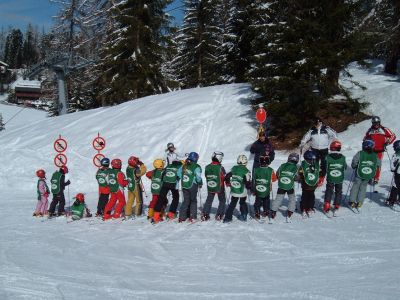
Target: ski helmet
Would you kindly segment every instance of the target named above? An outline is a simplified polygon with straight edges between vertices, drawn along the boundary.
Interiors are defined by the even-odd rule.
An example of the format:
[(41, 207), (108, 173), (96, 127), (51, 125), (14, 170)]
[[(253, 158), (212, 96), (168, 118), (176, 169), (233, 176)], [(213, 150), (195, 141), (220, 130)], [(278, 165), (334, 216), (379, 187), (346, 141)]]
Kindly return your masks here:
[(136, 167), (138, 164), (139, 160), (140, 159), (134, 156), (130, 156), (132, 157), (129, 157), (128, 162), (129, 166)]
[(381, 121), (379, 116), (373, 116), (371, 120), (372, 125), (380, 125)]
[(263, 155), (259, 157), (259, 162), (261, 166), (268, 166), (270, 163), (270, 157), (267, 155)]
[(198, 161), (199, 157), (198, 153), (194, 152), (190, 152), (187, 158), (187, 160), (191, 161), (196, 163)]
[(371, 139), (367, 139), (363, 141), (362, 145), (362, 149), (367, 151), (371, 151), (374, 147), (375, 145), (374, 141), (370, 140)]
[(246, 155), (241, 154), (241, 155), (238, 156), (237, 160), (237, 164), (240, 165), (247, 165), (248, 160), (246, 156)]
[(340, 151), (341, 149), (342, 143), (340, 141), (337, 140), (333, 141), (330, 145), (330, 150), (333, 151)]
[(64, 165), (65, 166), (60, 167), (60, 170), (64, 173), (62, 174), (67, 174), (69, 172), (68, 167)]
[(310, 150), (307, 150), (304, 154), (304, 159), (307, 161), (311, 161), (316, 160), (316, 153), (315, 155), (314, 151)]
[(159, 169), (163, 169), (164, 167), (164, 161), (161, 159), (155, 159), (153, 163), (154, 168)]
[(80, 202), (84, 202), (85, 200), (84, 194), (82, 193), (78, 193), (75, 197), (75, 199), (79, 201)]
[(109, 158), (103, 158), (101, 161), (101, 166), (105, 167), (109, 167), (110, 163), (110, 162)]
[(291, 162), (296, 164), (298, 163), (300, 158), (299, 159), (299, 154), (295, 153), (290, 153), (292, 154), (289, 154), (288, 158), (288, 162)]
[(217, 151), (215, 151), (212, 156), (212, 160), (215, 160), (221, 163), (224, 156), (223, 152)]
[(174, 144), (170, 142), (170, 143), (167, 144), (167, 148), (168, 150), (172, 149), (175, 150), (175, 148)]
[(36, 173), (37, 177), (41, 178), (45, 178), (45, 171), (42, 169), (40, 169), (36, 171)]
[(122, 165), (122, 161), (119, 159), (114, 159), (111, 161), (111, 165), (113, 169), (121, 169)]
[(317, 117), (314, 118), (314, 124), (316, 125), (323, 122), (321, 118), (317, 116)]
[(396, 140), (393, 144), (393, 148), (395, 152), (398, 152), (400, 149), (400, 140)]

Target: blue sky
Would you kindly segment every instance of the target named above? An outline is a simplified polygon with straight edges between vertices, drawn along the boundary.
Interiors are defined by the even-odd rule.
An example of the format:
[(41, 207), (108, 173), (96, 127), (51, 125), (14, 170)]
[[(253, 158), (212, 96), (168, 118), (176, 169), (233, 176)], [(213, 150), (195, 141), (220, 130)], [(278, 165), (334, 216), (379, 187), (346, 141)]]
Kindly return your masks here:
[[(52, 3), (48, 0), (0, 0), (0, 28), (2, 27), (6, 28), (10, 26), (22, 29), (25, 29), (29, 23), (30, 23), (46, 30), (51, 27), (53, 22), (52, 17), (57, 14), (57, 4)], [(182, 10), (178, 9), (170, 12), (176, 19), (176, 22), (180, 23), (182, 18)], [(182, 5), (183, 0), (175, 0), (168, 9), (172, 9), (181, 5)]]

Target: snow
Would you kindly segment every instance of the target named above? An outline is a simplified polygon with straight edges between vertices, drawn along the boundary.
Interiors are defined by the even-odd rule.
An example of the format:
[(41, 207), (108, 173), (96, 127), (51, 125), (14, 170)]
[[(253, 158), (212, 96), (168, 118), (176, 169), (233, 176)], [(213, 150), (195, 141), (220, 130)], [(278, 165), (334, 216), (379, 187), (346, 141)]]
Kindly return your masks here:
[[(133, 154), (139, 156), (149, 168), (154, 158), (163, 157), (166, 143), (174, 142), (179, 153), (194, 151), (200, 152), (200, 165), (205, 166), (214, 150), (225, 152), (224, 164), (229, 171), (238, 154), (247, 152), (256, 135), (253, 111), (248, 104), (253, 95), (247, 85), (233, 84), (174, 92), (129, 102), (117, 106), (86, 111), (55, 118), (43, 118), (0, 133), (0, 156), (4, 164), (0, 170), (0, 196), (3, 206), (0, 212), (0, 299), (177, 299), (328, 299), (398, 299), (398, 277), (400, 245), (398, 214), (383, 205), (391, 177), (386, 160), (383, 164), (383, 175), (376, 194), (367, 193), (368, 198), (360, 214), (355, 214), (345, 207), (340, 210), (338, 217), (329, 219), (318, 210), (313, 218), (304, 220), (296, 213), (291, 224), (284, 223), (284, 217), (279, 212), (276, 224), (261, 224), (250, 220), (246, 224), (235, 219), (231, 224), (212, 222), (199, 222), (192, 225), (166, 222), (153, 226), (143, 218), (121, 223), (117, 221), (84, 220), (67, 224), (65, 218), (42, 221), (31, 216), (36, 202), (36, 169), (43, 168), (50, 174), (54, 169), (52, 162), (55, 152), (51, 146), (60, 133), (67, 139), (71, 186), (65, 195), (70, 198), (77, 192), (85, 192), (88, 206), (95, 212), (97, 201), (97, 186), (94, 176), (96, 170), (91, 161), (95, 151), (91, 147), (91, 140), (99, 133), (108, 141), (104, 153), (111, 158), (121, 157), (125, 168), (128, 157)], [(368, 71), (353, 65), (350, 69), (356, 80), (368, 87), (367, 92), (355, 87), (353, 92), (367, 101), (377, 100), (367, 109), (380, 115), (384, 124), (399, 134), (399, 125), (395, 123), (399, 112), (396, 96), (400, 90), (399, 78), (381, 75), (379, 65)], [(348, 160), (359, 150), (362, 137), (370, 122), (365, 121), (340, 134)], [(286, 159), (288, 152), (279, 152), (271, 167), (276, 168)], [(317, 201), (320, 201), (324, 188), (317, 190)], [(206, 196), (204, 189), (200, 199), (203, 204)], [(144, 179), (146, 189), (149, 194), (149, 181)], [(346, 193), (348, 185), (347, 180), (343, 186)]]
[[(30, 124), (40, 121), (46, 118), (47, 114), (46, 112), (30, 108), (25, 108), (20, 106), (4, 104), (0, 103), (0, 112), (3, 117), (3, 122), (6, 123), (6, 131), (0, 133), (0, 137), (1, 136), (7, 133), (6, 132), (21, 128), (21, 126), (25, 127), (26, 126), (30, 127)], [(0, 102), (2, 99), (0, 95)]]

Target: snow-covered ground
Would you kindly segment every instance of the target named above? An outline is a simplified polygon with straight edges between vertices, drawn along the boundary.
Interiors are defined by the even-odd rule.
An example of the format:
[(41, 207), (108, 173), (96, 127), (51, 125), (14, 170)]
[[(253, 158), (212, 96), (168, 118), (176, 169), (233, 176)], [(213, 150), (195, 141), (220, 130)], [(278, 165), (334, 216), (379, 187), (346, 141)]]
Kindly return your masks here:
[[(91, 140), (99, 133), (106, 138), (107, 145), (104, 153), (111, 158), (122, 157), (125, 166), (129, 155), (137, 155), (150, 167), (153, 159), (163, 156), (166, 142), (174, 142), (179, 152), (199, 151), (201, 165), (206, 166), (214, 149), (225, 152), (224, 163), (229, 170), (240, 153), (246, 154), (256, 135), (253, 121), (254, 115), (248, 104), (252, 95), (247, 85), (234, 84), (171, 93), (130, 102), (117, 106), (76, 113), (56, 118), (46, 118), (43, 114), (41, 122), (27, 119), (23, 126), (8, 129), (0, 134), (0, 156), (3, 162), (0, 172), (0, 225), (2, 236), (0, 240), (0, 299), (171, 299), (176, 298), (189, 299), (398, 299), (398, 279), (400, 244), (399, 215), (383, 205), (391, 179), (387, 159), (383, 165), (383, 176), (377, 194), (369, 194), (361, 214), (356, 215), (346, 208), (341, 208), (339, 217), (328, 219), (319, 210), (313, 218), (304, 220), (296, 213), (292, 224), (285, 223), (281, 213), (273, 226), (250, 221), (243, 223), (235, 219), (232, 224), (209, 222), (192, 224), (162, 223), (154, 227), (143, 218), (125, 222), (80, 221), (67, 224), (64, 218), (42, 221), (31, 216), (36, 203), (36, 169), (45, 168), (50, 175), (53, 170), (53, 141), (60, 134), (67, 139), (71, 186), (69, 193), (70, 199), (76, 192), (85, 192), (89, 207), (95, 212), (97, 187), (94, 175), (96, 170), (91, 161), (95, 152), (91, 147)], [(368, 101), (374, 101), (368, 110), (381, 116), (384, 123), (400, 135), (400, 126), (397, 121), (400, 110), (396, 102), (400, 89), (399, 78), (380, 75), (380, 65), (368, 71), (352, 66), (351, 70), (357, 80), (368, 87), (367, 92), (355, 87), (354, 94)], [(352, 127), (341, 135), (348, 161), (360, 147), (362, 137), (370, 123), (366, 121)], [(279, 152), (272, 165), (275, 169), (287, 158), (287, 153)], [(325, 187), (317, 190), (317, 199), (321, 200)], [(148, 192), (149, 180), (143, 179)], [(204, 204), (205, 196), (204, 190), (200, 198)], [(346, 193), (348, 183), (343, 186)]]
[[(3, 122), (7, 124), (5, 126), (7, 131), (12, 131), (13, 129), (17, 129), (25, 125), (31, 124), (37, 121), (42, 121), (48, 114), (44, 111), (38, 110), (30, 108), (25, 108), (20, 106), (4, 104), (0, 103), (0, 112), (3, 117)], [(2, 132), (2, 134), (6, 132)], [(0, 100), (1, 102), (1, 95)]]

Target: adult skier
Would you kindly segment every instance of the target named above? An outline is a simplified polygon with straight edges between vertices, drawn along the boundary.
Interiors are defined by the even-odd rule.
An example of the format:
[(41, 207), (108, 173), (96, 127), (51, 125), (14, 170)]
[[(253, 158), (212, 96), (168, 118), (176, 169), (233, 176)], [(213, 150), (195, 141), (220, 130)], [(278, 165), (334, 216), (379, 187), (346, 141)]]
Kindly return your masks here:
[(272, 183), (278, 180), (274, 171), (270, 166), (270, 161), (269, 156), (265, 155), (259, 156), (259, 166), (254, 169), (253, 180), (253, 193), (255, 194), (254, 211), (254, 217), (259, 220), (261, 216), (261, 206), (263, 209), (263, 216), (266, 217), (269, 215), (270, 209), (270, 192), (272, 187)]
[(320, 176), (318, 180), (318, 186), (321, 186), (323, 184), (326, 174), (326, 157), (328, 153), (328, 149), (330, 144), (332, 140), (337, 138), (337, 133), (331, 128), (323, 123), (322, 119), (317, 116), (314, 120), (314, 124), (308, 132), (304, 136), (302, 140), (300, 145), (301, 153), (303, 153), (305, 145), (310, 142), (311, 146), (311, 150), (315, 153), (316, 157), (321, 168), (321, 172)]
[(327, 156), (327, 179), (326, 190), (324, 200), (324, 204), (323, 209), (324, 213), (328, 213), (331, 208), (331, 201), (334, 197), (334, 206), (333, 211), (334, 215), (339, 208), (342, 200), (342, 193), (344, 177), (347, 166), (346, 159), (344, 155), (340, 153), (342, 145), (340, 141), (336, 140), (331, 143), (330, 148), (330, 152)]
[(399, 166), (400, 162), (400, 140), (398, 140), (393, 143), (393, 148), (395, 152), (393, 155), (391, 162), (392, 162), (391, 166), (391, 170), (393, 173), (392, 187), (391, 188), (389, 197), (387, 201), (388, 206), (392, 206), (396, 203), (399, 203), (400, 199), (400, 170)]
[(96, 179), (98, 183), (99, 189), (99, 197), (98, 201), (96, 217), (102, 217), (104, 212), (105, 207), (109, 200), (110, 189), (108, 179), (108, 175), (110, 170), (109, 166), (111, 161), (107, 158), (103, 158), (101, 161), (101, 166), (96, 173)]
[(275, 219), (276, 213), (281, 205), (286, 193), (288, 196), (288, 206), (287, 213), (286, 217), (288, 222), (296, 208), (296, 204), (295, 187), (294, 183), (297, 178), (298, 174), (298, 169), (297, 165), (299, 161), (299, 155), (296, 153), (291, 153), (288, 157), (287, 162), (282, 164), (277, 170), (278, 186), (277, 194), (275, 198), (271, 203), (270, 222)]
[(53, 195), (53, 198), (49, 208), (49, 217), (56, 217), (55, 210), (58, 203), (58, 216), (61, 216), (65, 214), (65, 197), (64, 193), (65, 187), (70, 184), (70, 180), (65, 181), (65, 176), (68, 172), (67, 166), (61, 166), (60, 169), (54, 172), (51, 179), (51, 191)]
[(226, 174), (225, 168), (221, 165), (224, 154), (219, 151), (215, 151), (212, 155), (212, 160), (210, 164), (206, 166), (205, 171), (205, 175), (207, 186), (207, 198), (204, 205), (201, 220), (206, 221), (210, 219), (210, 213), (213, 201), (216, 195), (218, 196), (219, 203), (215, 219), (219, 221), (222, 220), (225, 212), (226, 199), (225, 184), (224, 182)]
[[(124, 192), (124, 188), (130, 183), (126, 179), (124, 174), (121, 170), (122, 166), (122, 161), (119, 159), (113, 159), (111, 162), (112, 169), (109, 170), (108, 179), (111, 195), (110, 199), (106, 206), (104, 210), (104, 215), (103, 219), (107, 220), (111, 218), (120, 218), (122, 210), (126, 204)], [(114, 207), (115, 206), (114, 214), (111, 214)]]
[(173, 163), (173, 161), (177, 160), (181, 161), (185, 160), (187, 155), (183, 155), (179, 153), (176, 152), (176, 149), (173, 143), (172, 144), (171, 142), (167, 144), (167, 148), (165, 151), (165, 155), (164, 160), (166, 165), (169, 165)]
[(253, 171), (253, 173), (255, 168), (260, 166), (260, 161), (259, 157), (262, 155), (263, 156), (268, 156), (271, 164), (275, 157), (275, 152), (273, 146), (269, 140), (265, 131), (260, 131), (258, 140), (253, 143), (250, 149), (250, 154), (254, 154)]
[(135, 209), (134, 214), (141, 217), (143, 208), (143, 199), (141, 183), (141, 177), (146, 173), (147, 169), (145, 165), (135, 156), (131, 156), (128, 160), (128, 166), (126, 170), (126, 175), (129, 182), (128, 187), (128, 201), (125, 207), (125, 217), (128, 218), (132, 216), (133, 212), (133, 207), (135, 204)]
[(237, 163), (226, 176), (225, 181), (231, 190), (231, 196), (230, 203), (227, 210), (223, 221), (224, 223), (232, 221), (233, 212), (238, 202), (240, 202), (240, 220), (247, 221), (248, 207), (246, 202), (248, 190), (250, 190), (252, 185), (251, 180), (251, 175), (250, 171), (246, 167), (248, 160), (245, 155), (239, 155), (237, 159)]
[[(386, 146), (393, 143), (396, 139), (396, 135), (388, 128), (381, 125), (381, 121), (378, 116), (374, 116), (371, 120), (371, 126), (368, 130), (365, 135), (364, 140), (372, 140), (374, 143), (374, 147), (373, 151), (377, 154), (379, 161), (382, 161), (383, 157), (383, 153), (386, 149)], [(376, 169), (376, 173), (371, 183), (375, 184), (379, 182), (380, 176), (380, 166)]]
[(352, 160), (351, 167), (355, 170), (355, 174), (354, 179), (350, 193), (350, 197), (349, 206), (358, 210), (362, 206), (366, 196), (366, 192), (367, 186), (369, 181), (373, 179), (376, 173), (377, 167), (380, 166), (381, 161), (378, 158), (377, 154), (374, 150), (374, 142), (368, 139), (363, 141), (362, 146), (362, 150), (356, 153)]
[(192, 222), (197, 219), (197, 194), (203, 183), (201, 177), (202, 169), (197, 163), (199, 156), (196, 152), (191, 152), (188, 156), (185, 164), (178, 169), (177, 176), (181, 180), (183, 196), (183, 202), (180, 208), (179, 215), (179, 222), (185, 222), (189, 214), (189, 221)]
[(41, 217), (45, 215), (47, 212), (48, 202), (48, 198), (50, 191), (47, 185), (45, 171), (41, 169), (36, 171), (36, 174), (38, 178), (37, 187), (37, 203), (35, 211), (32, 216), (37, 216)]

